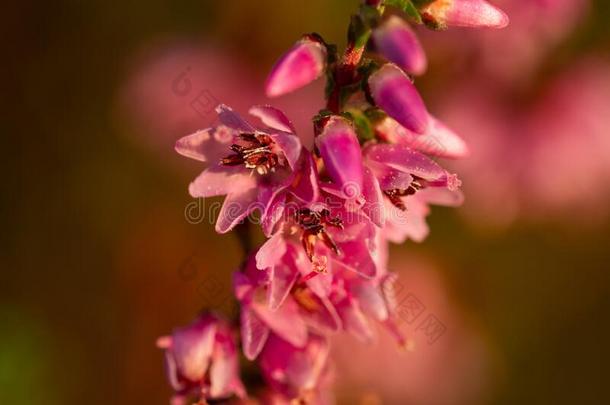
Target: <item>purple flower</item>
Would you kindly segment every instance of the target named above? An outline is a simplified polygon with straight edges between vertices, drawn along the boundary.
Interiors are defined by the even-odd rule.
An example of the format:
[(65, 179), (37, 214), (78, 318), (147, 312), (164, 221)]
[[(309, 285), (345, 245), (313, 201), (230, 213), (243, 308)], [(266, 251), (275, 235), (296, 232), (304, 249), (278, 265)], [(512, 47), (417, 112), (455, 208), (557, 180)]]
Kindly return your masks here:
[(361, 194), (363, 178), (363, 169), (361, 148), (355, 131), (351, 124), (345, 119), (339, 116), (331, 116), (323, 126), (321, 134), (315, 138), (315, 143), (324, 162), (325, 168), (329, 176), (333, 181), (335, 186), (343, 192), (345, 198), (356, 198)]
[(226, 233), (253, 211), (259, 210), (266, 232), (270, 233), (274, 223), (273, 217), (288, 192), (306, 201), (312, 201), (318, 197), (316, 178), (311, 173), (315, 170), (310, 166), (314, 164), (309, 154), (301, 145), (299, 138), (294, 134), (290, 121), (278, 110), (268, 106), (253, 107), (251, 113), (259, 118), (268, 128), (260, 129), (256, 128), (244, 120), (225, 105), (219, 105), (217, 109), (221, 124), (215, 127), (206, 129), (178, 140), (176, 144), (176, 151), (185, 156), (208, 163), (208, 168), (188, 187), (192, 197), (209, 197), (227, 194), (215, 226), (218, 233)]
[(259, 363), (265, 379), (270, 387), (276, 392), (289, 399), (303, 399), (315, 397), (328, 376), (329, 370), (328, 364), (330, 347), (326, 338), (312, 334), (304, 347), (296, 347), (273, 333), (269, 338), (260, 356)]
[(276, 97), (289, 93), (310, 83), (322, 75), (325, 68), (327, 52), (323, 42), (312, 36), (306, 36), (299, 41), (285, 54), (276, 62), (267, 80), (265, 87), (265, 91), (268, 97)]
[(421, 12), (424, 19), (440, 27), (455, 26), (479, 28), (477, 27), (503, 28), (507, 26), (509, 22), (509, 18), (503, 11), (484, 0), (437, 0), (422, 8)]
[(203, 399), (212, 399), (225, 398), (235, 395), (241, 397), (245, 396), (245, 390), (239, 378), (238, 357), (232, 333), (226, 322), (211, 314), (204, 314), (188, 326), (174, 330), (172, 335), (159, 338), (157, 342), (158, 347), (165, 349), (166, 370), (168, 379), (176, 394), (172, 403), (178, 404), (183, 402), (187, 396), (194, 395)]
[(427, 67), (427, 60), (423, 49), (417, 37), (411, 27), (399, 17), (395, 16), (391, 16), (381, 25), (373, 31), (373, 40), (378, 51), (389, 60), (402, 68), (407, 72), (417, 75), (423, 74)]
[(427, 130), (429, 121), (427, 111), (423, 101), (417, 90), (409, 78), (400, 68), (393, 64), (388, 63), (383, 66), (377, 71), (370, 76), (368, 82), (371, 95), (376, 105), (383, 109), (386, 113), (397, 121), (403, 126), (416, 133), (421, 134)]

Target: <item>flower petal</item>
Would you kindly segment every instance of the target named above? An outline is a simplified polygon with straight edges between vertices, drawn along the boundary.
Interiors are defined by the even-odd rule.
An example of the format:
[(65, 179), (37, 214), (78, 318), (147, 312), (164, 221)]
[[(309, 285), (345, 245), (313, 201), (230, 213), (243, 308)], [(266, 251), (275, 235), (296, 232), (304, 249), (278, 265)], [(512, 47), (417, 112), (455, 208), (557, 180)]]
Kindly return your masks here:
[(321, 43), (308, 38), (304, 38), (298, 42), (285, 54), (276, 62), (267, 80), (265, 87), (265, 91), (268, 97), (276, 97), (291, 92), (308, 84), (318, 78), (324, 72), (326, 57), (326, 49)]
[(436, 0), (422, 9), (421, 12), (424, 19), (430, 21), (440, 26), (480, 27), (503, 28), (507, 26), (509, 22), (509, 18), (503, 11), (484, 0)]
[(221, 125), (214, 128), (210, 128), (198, 131), (193, 134), (184, 137), (178, 140), (175, 145), (175, 150), (180, 154), (187, 157), (204, 162), (209, 162), (213, 164), (217, 163), (223, 157), (230, 153), (230, 146), (235, 134), (233, 130), (225, 126)]
[(383, 206), (383, 195), (379, 184), (373, 173), (369, 168), (365, 167), (363, 181), (363, 196), (365, 200), (362, 210), (373, 223), (381, 227), (384, 223)]
[(217, 220), (215, 229), (219, 233), (226, 233), (231, 230), (256, 208), (255, 204), (257, 191), (255, 188), (251, 188), (238, 192), (228, 194), (223, 204)]
[(317, 200), (319, 196), (319, 182), (317, 170), (311, 154), (308, 150), (303, 149), (300, 160), (300, 169), (294, 172), (294, 176), (291, 184), (290, 191), (298, 198), (307, 204), (311, 203)]
[(265, 242), (258, 251), (256, 255), (256, 267), (261, 270), (269, 269), (281, 262), (282, 258), (286, 252), (286, 242), (282, 232), (280, 230)]
[(217, 325), (213, 318), (208, 316), (197, 320), (188, 326), (178, 329), (172, 334), (172, 345), (171, 350), (174, 356), (175, 364), (180, 375), (191, 381), (197, 381), (203, 379), (207, 371), (213, 350), (214, 341)]
[(250, 360), (254, 360), (262, 350), (269, 335), (269, 329), (256, 315), (249, 307), (243, 307), (241, 311), (241, 331), (242, 347), (245, 357)]
[(427, 180), (435, 180), (441, 178), (446, 175), (446, 171), (431, 159), (424, 155), (404, 145), (394, 144), (376, 144), (368, 147), (365, 151), (365, 157), (376, 165), (383, 165), (401, 172), (411, 174)]
[(299, 139), (296, 135), (289, 133), (285, 133), (280, 132), (276, 133), (273, 133), (269, 135), (280, 149), (283, 153), (290, 167), (293, 171), (297, 169), (297, 163), (299, 158), (301, 154), (301, 144)]
[(280, 109), (267, 105), (258, 105), (250, 108), (249, 113), (258, 118), (266, 125), (271, 128), (288, 133), (295, 134), (296, 131), (292, 123)]
[(417, 90), (407, 75), (394, 64), (388, 63), (383, 66), (377, 71), (370, 76), (368, 81), (371, 95), (377, 105), (393, 118), (406, 128), (419, 134), (424, 133), (428, 127), (428, 114), (423, 101)]
[(419, 75), (425, 72), (427, 65), (427, 60), (423, 49), (415, 33), (407, 23), (401, 18), (397, 16), (390, 16), (383, 24), (373, 31), (373, 39), (376, 47), (387, 59), (396, 64), (408, 72), (414, 74)]
[(355, 198), (362, 194), (362, 179), (363, 175), (362, 156), (360, 145), (355, 131), (351, 124), (344, 118), (338, 116), (334, 116), (329, 118), (320, 135), (315, 140), (316, 145), (324, 162), (329, 175), (335, 184), (343, 190), (347, 197), (351, 198)]
[(274, 311), (269, 308), (267, 302), (256, 302), (251, 305), (258, 316), (272, 331), (283, 339), (298, 347), (302, 347), (306, 344), (308, 335), (307, 326), (300, 315), (298, 306), (291, 297), (287, 297), (282, 306)]
[(247, 175), (240, 167), (230, 167), (217, 165), (205, 170), (189, 185), (189, 192), (192, 197), (197, 198), (210, 197), (229, 194), (235, 191), (240, 191), (252, 189), (256, 186), (256, 182), (254, 178)]
[(216, 111), (221, 122), (228, 127), (240, 132), (246, 132), (250, 133), (255, 132), (255, 128), (229, 107), (223, 104), (221, 104), (216, 107)]
[(433, 116), (429, 116), (429, 123), (428, 130), (423, 134), (417, 134), (400, 125), (397, 121), (389, 117), (383, 120), (376, 127), (377, 133), (389, 143), (400, 143), (427, 154), (447, 158), (460, 158), (468, 156), (469, 152), (468, 148), (464, 140), (448, 127)]

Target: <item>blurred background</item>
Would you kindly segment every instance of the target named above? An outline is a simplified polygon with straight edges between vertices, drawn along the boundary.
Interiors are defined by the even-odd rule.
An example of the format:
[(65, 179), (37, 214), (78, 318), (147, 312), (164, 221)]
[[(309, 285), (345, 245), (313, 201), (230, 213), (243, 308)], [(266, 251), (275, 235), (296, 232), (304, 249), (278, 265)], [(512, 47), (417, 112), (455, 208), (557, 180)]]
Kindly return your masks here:
[[(164, 379), (161, 352), (153, 345), (157, 337), (188, 321), (203, 307), (216, 306), (231, 314), (230, 273), (240, 262), (240, 248), (233, 236), (216, 236), (209, 218), (195, 215), (186, 187), (202, 167), (172, 152), (175, 139), (214, 122), (213, 106), (222, 101), (245, 114), (249, 105), (264, 102), (261, 83), (276, 58), (304, 32), (316, 31), (342, 47), (349, 14), (357, 8), (358, 0), (173, 1), (159, 0), (114, 3), (102, 0), (38, 2), (25, 1), (2, 5), (2, 113), (3, 173), (0, 245), (0, 404), (167, 404), (170, 391)], [(445, 326), (444, 333), (431, 344), (417, 329), (419, 321), (404, 322), (414, 337), (409, 352), (398, 352), (382, 333), (376, 345), (364, 348), (349, 338), (340, 338), (335, 350), (338, 400), (340, 404), (610, 404), (607, 367), (610, 360), (610, 40), (610, 4), (603, 0), (496, 0), (513, 20), (505, 31), (419, 31), (430, 59), (429, 73), (416, 81), (430, 109), (468, 140), (473, 154), (467, 161), (445, 163), (462, 176), (467, 203), (460, 209), (433, 208), (430, 237), (423, 243), (393, 247), (392, 269), (400, 273), (404, 290)], [(305, 139), (311, 137), (309, 119), (322, 105), (322, 82), (272, 103), (287, 110)]]

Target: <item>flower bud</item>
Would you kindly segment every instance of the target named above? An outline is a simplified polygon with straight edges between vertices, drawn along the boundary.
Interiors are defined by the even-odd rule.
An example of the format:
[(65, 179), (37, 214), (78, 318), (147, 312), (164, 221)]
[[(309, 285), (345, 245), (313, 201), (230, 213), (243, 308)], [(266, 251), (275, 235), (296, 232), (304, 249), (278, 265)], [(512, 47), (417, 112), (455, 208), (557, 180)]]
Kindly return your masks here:
[(289, 93), (306, 85), (318, 78), (324, 71), (327, 53), (324, 45), (320, 42), (311, 37), (307, 36), (298, 42), (276, 62), (267, 80), (265, 87), (265, 91), (268, 97), (275, 97)]
[(509, 18), (503, 11), (484, 0), (436, 0), (422, 9), (421, 13), (425, 21), (441, 28), (449, 26), (469, 27), (476, 28), (480, 27), (499, 28), (503, 28), (507, 26), (509, 22)]
[(389, 116), (393, 118), (406, 128), (418, 134), (422, 134), (427, 130), (429, 120), (427, 111), (423, 101), (417, 90), (407, 75), (395, 65), (388, 63), (370, 76), (368, 82), (371, 95), (377, 106), (383, 109)]
[(400, 18), (396, 16), (392, 16), (373, 32), (373, 38), (375, 45), (380, 53), (388, 59), (410, 73), (417, 75), (423, 74), (427, 66), (427, 59), (419, 40), (410, 26)]
[(359, 196), (362, 189), (363, 170), (361, 148), (355, 130), (346, 119), (338, 116), (332, 116), (325, 124), (320, 135), (315, 139), (316, 145), (324, 162), (326, 170), (336, 186), (350, 195), (346, 196), (353, 198)]

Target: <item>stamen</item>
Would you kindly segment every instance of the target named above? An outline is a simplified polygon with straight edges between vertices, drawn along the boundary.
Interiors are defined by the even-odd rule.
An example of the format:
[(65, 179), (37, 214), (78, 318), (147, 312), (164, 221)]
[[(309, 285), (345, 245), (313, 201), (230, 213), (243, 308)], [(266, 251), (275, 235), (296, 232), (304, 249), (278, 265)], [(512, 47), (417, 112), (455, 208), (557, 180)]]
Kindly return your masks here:
[(270, 136), (264, 134), (242, 133), (238, 137), (245, 144), (234, 144), (229, 147), (235, 153), (222, 159), (220, 164), (228, 166), (235, 166), (244, 165), (246, 168), (255, 170), (259, 175), (265, 175), (276, 170), (276, 167), (282, 163), (280, 158), (273, 148), (274, 142)]
[(314, 265), (314, 270), (318, 272), (323, 272), (326, 268), (326, 261), (315, 256), (315, 245), (318, 240), (321, 241), (336, 254), (340, 254), (340, 250), (332, 238), (327, 232), (326, 227), (331, 226), (339, 229), (343, 229), (343, 224), (341, 219), (337, 217), (334, 218), (330, 216), (330, 210), (324, 209), (318, 212), (307, 208), (302, 208), (297, 211), (296, 216), (296, 221), (303, 231), (301, 235), (301, 242), (308, 257)]
[(425, 188), (425, 180), (414, 176), (408, 188), (404, 189), (394, 189), (384, 190), (383, 192), (393, 205), (404, 212), (407, 208), (401, 197), (413, 195), (418, 191)]

